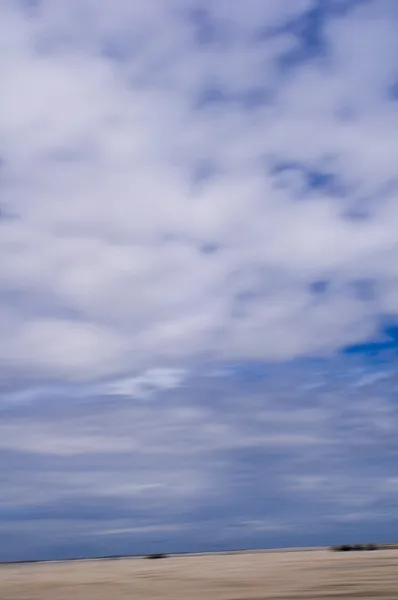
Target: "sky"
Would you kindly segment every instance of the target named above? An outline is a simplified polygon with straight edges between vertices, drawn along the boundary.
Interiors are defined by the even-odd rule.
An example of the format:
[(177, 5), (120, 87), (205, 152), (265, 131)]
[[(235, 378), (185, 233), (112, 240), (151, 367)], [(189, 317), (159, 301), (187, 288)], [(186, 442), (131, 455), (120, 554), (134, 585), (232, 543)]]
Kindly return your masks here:
[(77, 556), (327, 544), (398, 539), (398, 371), (398, 3), (392, 0), (61, 0), (0, 0), (0, 425), (0, 560), (50, 559)]

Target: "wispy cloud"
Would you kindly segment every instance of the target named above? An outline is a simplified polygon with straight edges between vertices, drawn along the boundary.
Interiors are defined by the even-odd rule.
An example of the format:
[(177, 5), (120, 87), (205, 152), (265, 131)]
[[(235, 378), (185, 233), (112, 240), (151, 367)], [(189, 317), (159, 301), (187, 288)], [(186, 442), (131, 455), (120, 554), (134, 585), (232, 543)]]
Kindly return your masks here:
[(78, 535), (86, 539), (103, 531), (126, 531), (117, 535), (126, 551), (139, 551), (148, 540), (167, 531), (155, 531), (158, 525), (182, 528), (169, 533), (176, 543), (190, 548), (211, 547), (215, 536), (226, 546), (252, 544), (277, 543), (308, 543), (314, 537), (324, 544), (346, 522), (367, 533), (371, 523), (384, 524), (394, 519), (396, 486), (395, 472), (397, 409), (393, 396), (397, 378), (391, 369), (388, 376), (384, 366), (372, 367), (374, 377), (364, 381), (364, 370), (371, 370), (368, 359), (353, 357), (336, 360), (263, 367), (263, 377), (244, 378), (239, 370), (222, 369), (223, 374), (193, 373), (186, 376), (183, 386), (154, 390), (150, 403), (116, 396), (86, 394), (84, 400), (65, 399), (64, 389), (46, 400), (40, 389), (34, 403), (4, 403), (0, 440), (3, 479), (8, 481), (1, 494), (0, 525), (10, 536), (10, 522), (24, 522), (39, 527), (42, 537), (56, 526), (60, 536)]

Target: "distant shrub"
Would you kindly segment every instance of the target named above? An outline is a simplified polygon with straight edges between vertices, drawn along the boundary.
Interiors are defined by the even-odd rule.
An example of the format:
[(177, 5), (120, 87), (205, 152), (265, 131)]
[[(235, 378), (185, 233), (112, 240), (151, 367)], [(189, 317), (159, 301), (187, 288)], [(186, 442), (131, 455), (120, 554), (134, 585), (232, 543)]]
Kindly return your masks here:
[(339, 546), (335, 546), (330, 549), (335, 552), (343, 552), (352, 550), (352, 547), (348, 545), (341, 545)]
[(357, 544), (353, 545), (343, 544), (345, 545), (334, 546), (330, 548), (332, 551), (337, 552), (358, 551), (371, 551), (376, 550), (379, 548), (374, 544)]

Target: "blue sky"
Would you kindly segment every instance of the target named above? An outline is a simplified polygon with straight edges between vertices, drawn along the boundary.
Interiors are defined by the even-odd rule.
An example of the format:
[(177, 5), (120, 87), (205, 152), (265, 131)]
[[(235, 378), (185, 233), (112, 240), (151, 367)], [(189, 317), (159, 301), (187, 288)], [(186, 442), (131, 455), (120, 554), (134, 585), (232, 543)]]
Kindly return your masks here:
[(144, 3), (125, 0), (0, 0), (0, 69), (3, 90), (0, 99), (0, 389), (0, 527), (2, 560), (146, 552), (317, 544), (398, 538), (397, 404), (398, 302), (398, 7), (395, 0), (148, 0)]

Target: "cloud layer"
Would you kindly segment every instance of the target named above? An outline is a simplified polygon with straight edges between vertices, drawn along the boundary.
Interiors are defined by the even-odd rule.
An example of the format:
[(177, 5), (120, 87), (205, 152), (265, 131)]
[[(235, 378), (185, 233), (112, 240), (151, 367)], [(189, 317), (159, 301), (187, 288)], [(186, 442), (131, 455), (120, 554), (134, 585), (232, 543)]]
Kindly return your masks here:
[(2, 487), (0, 507), (0, 528), (6, 541), (2, 559), (161, 551), (173, 551), (252, 546), (293, 545), (390, 538), (398, 522), (396, 496), (398, 482), (396, 470), (398, 411), (393, 394), (398, 380), (390, 360), (375, 366), (362, 358), (352, 357), (333, 361), (307, 362), (274, 367), (258, 366), (256, 376), (251, 366), (249, 377), (235, 369), (180, 374), (179, 380), (171, 373), (146, 374), (146, 395), (136, 381), (108, 382), (100, 386), (41, 387), (28, 396), (14, 391), (4, 395), (0, 433), (1, 479), (8, 484)]
[(59, 531), (58, 555), (75, 552), (67, 532), (81, 532), (84, 552), (97, 553), (109, 546), (130, 548), (121, 531), (153, 534), (156, 529), (179, 547), (260, 543), (254, 531), (291, 543), (281, 532), (309, 532), (309, 521), (316, 517), (312, 542), (344, 521), (392, 519), (397, 482), (390, 468), (395, 451), (394, 357), (386, 359), (389, 367), (371, 365), (364, 357), (339, 354), (390, 334), (398, 316), (398, 77), (397, 6), (394, 0), (267, 0), (147, 0), (144, 4), (122, 0), (0, 0), (0, 332), (0, 384), (3, 394), (0, 448), (6, 462), (1, 500), (3, 532), (19, 557), (25, 539), (17, 528), (38, 526), (44, 537), (24, 553), (48, 553), (50, 531)]
[(376, 333), (381, 315), (397, 315), (397, 221), (396, 184), (398, 111), (393, 92), (397, 79), (396, 8), (394, 2), (324, 3), (252, 2), (243, 10), (239, 3), (150, 2), (134, 9), (129, 2), (58, 2), (2, 3), (2, 78), (5, 90), (0, 101), (0, 126), (2, 145), (1, 306), (2, 336), (0, 360), (9, 369), (63, 379), (87, 379), (114, 374), (138, 364), (145, 366), (201, 360), (202, 356), (226, 359), (262, 358), (276, 360), (330, 352)]

